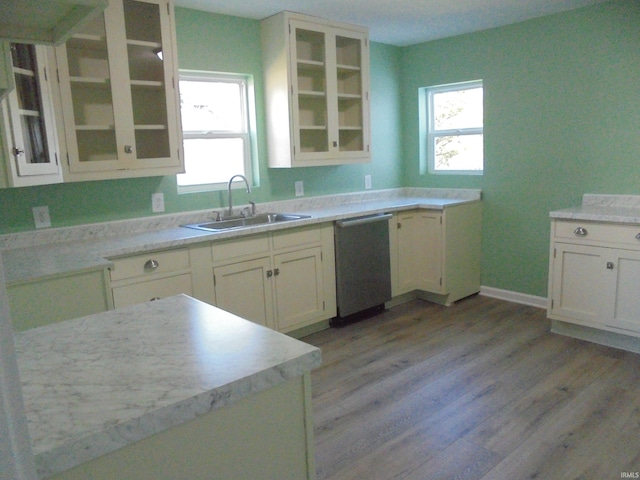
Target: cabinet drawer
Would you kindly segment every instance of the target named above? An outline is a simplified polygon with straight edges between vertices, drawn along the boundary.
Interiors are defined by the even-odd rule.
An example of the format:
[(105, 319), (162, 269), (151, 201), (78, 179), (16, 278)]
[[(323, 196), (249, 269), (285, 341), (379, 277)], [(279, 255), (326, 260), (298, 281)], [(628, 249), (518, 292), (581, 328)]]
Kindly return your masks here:
[(295, 229), (287, 230), (280, 232), (273, 233), (273, 246), (275, 250), (279, 250), (303, 245), (314, 244), (320, 244), (322, 241), (322, 232), (321, 228), (306, 228), (303, 227)]
[(569, 221), (556, 221), (554, 235), (556, 240), (571, 240), (571, 243), (581, 242), (588, 243), (606, 243), (627, 245), (640, 248), (640, 226), (630, 225), (620, 225), (589, 222)]
[(114, 281), (160, 273), (168, 273), (174, 271), (186, 269), (190, 266), (188, 250), (186, 249), (147, 253), (147, 254), (113, 260), (114, 264), (110, 271), (111, 281)]
[(114, 308), (120, 308), (126, 306), (133, 305), (157, 299), (180, 294), (193, 295), (193, 291), (191, 274), (187, 273), (155, 280), (151, 280), (125, 286), (117, 287), (112, 289), (114, 304)]
[(212, 258), (214, 263), (223, 260), (269, 252), (269, 240), (268, 235), (258, 235), (242, 239), (235, 239), (212, 243)]

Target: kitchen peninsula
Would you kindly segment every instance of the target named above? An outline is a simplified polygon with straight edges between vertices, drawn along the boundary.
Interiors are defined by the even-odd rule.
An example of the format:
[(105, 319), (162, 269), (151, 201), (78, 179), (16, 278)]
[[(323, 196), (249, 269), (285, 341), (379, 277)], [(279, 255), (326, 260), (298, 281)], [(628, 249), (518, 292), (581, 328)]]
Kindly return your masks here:
[(320, 350), (181, 294), (161, 300), (49, 325), (16, 334), (16, 349), (30, 434), (40, 478), (71, 479), (223, 479), (314, 479), (313, 436), (309, 372), (320, 364)]

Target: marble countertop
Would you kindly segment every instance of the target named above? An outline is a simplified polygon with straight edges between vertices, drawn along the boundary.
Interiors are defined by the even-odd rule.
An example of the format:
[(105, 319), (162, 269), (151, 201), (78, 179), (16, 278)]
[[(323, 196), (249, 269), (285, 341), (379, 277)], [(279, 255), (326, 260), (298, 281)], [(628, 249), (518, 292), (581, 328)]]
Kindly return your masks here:
[(414, 208), (435, 209), (441, 210), (449, 206), (481, 200), (481, 190), (449, 189), (398, 189), (386, 191), (316, 197), (257, 205), (258, 213), (274, 211), (309, 215), (309, 218), (287, 222), (213, 232), (207, 232), (178, 226), (184, 224), (210, 221), (214, 210), (90, 225), (85, 227), (58, 229), (33, 233), (49, 240), (31, 245), (24, 245), (31, 238), (23, 234), (1, 236), (0, 242), (7, 286), (67, 274), (108, 268), (111, 264), (109, 259), (151, 251), (173, 248), (238, 237), (258, 233), (340, 220), (354, 216), (386, 212), (395, 212)]
[(186, 296), (179, 296), (37, 328), (15, 334), (16, 351), (30, 434), (39, 475), (45, 478), (234, 402), (239, 399), (304, 374), (320, 364), (321, 356), (319, 349)]
[(581, 205), (573, 207), (550, 212), (550, 217), (555, 219), (589, 221), (604, 222), (622, 224), (640, 224), (640, 196), (628, 195), (614, 195), (584, 194)]

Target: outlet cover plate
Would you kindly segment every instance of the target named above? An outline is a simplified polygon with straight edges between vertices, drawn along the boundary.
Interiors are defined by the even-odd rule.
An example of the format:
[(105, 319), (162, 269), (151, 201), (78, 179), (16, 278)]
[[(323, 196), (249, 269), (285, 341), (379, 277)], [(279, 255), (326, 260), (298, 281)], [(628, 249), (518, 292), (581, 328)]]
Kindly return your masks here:
[(34, 220), (35, 228), (37, 229), (42, 228), (46, 228), (51, 227), (51, 221), (48, 206), (39, 206), (32, 208)]
[(165, 211), (164, 198), (164, 197), (163, 193), (153, 193), (152, 196), (152, 210), (154, 213), (158, 213), (163, 212)]

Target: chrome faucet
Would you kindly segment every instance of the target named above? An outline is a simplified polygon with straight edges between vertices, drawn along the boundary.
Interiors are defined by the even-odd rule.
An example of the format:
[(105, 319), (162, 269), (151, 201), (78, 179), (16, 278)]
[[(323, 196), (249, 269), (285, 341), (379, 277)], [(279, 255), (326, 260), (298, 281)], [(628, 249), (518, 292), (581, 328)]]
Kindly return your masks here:
[(245, 183), (247, 187), (247, 193), (251, 193), (251, 191), (247, 178), (243, 175), (239, 174), (235, 174), (237, 175), (232, 176), (228, 183), (228, 202), (229, 200), (228, 215), (229, 217), (233, 216), (232, 194), (231, 189), (233, 180), (237, 177), (241, 178)]

